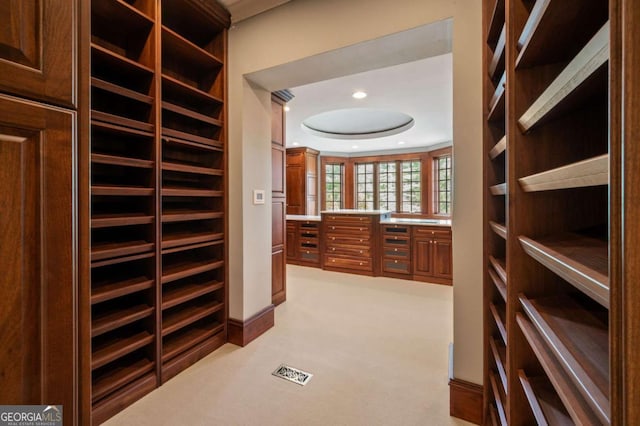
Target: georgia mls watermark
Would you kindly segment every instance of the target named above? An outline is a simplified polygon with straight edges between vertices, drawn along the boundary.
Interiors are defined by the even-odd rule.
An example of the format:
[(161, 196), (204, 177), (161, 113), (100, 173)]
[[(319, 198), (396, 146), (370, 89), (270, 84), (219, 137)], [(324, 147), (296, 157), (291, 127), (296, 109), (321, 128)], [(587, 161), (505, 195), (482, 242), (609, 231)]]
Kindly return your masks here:
[(62, 405), (0, 405), (0, 426), (62, 426), (63, 422), (63, 409)]

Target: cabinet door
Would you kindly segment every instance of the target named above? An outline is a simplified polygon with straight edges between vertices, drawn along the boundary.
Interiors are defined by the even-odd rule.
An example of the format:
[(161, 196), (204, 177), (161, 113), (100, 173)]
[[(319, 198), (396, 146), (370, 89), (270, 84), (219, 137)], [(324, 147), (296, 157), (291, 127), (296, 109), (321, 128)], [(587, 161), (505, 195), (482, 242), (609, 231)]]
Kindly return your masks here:
[(76, 9), (75, 1), (67, 0), (2, 0), (0, 4), (0, 77), (0, 90), (14, 94), (67, 106), (73, 106), (75, 102), (74, 88), (76, 77), (74, 35), (76, 28)]
[(286, 222), (284, 210), (285, 210), (285, 199), (273, 199), (272, 204), (272, 303), (277, 304), (283, 302), (286, 298), (286, 278), (285, 274), (286, 262), (285, 252), (286, 236), (285, 230)]
[(287, 260), (297, 260), (298, 247), (297, 234), (298, 234), (296, 224), (287, 224), (286, 250), (287, 256)]
[(276, 252), (272, 253), (272, 302), (274, 305), (278, 305), (286, 300), (286, 262), (284, 250), (281, 250)]
[(305, 184), (305, 173), (304, 166), (300, 165), (289, 165), (288, 163), (286, 170), (286, 191), (287, 207), (286, 214), (296, 214), (300, 215), (305, 214), (305, 205), (306, 199), (304, 186)]
[(445, 278), (452, 279), (452, 244), (450, 239), (435, 239), (432, 245), (433, 265), (433, 275), (440, 278)]
[(0, 343), (0, 401), (4, 404), (63, 404), (65, 424), (74, 424), (74, 400), (76, 345), (75, 333), (76, 251), (74, 242), (76, 231), (74, 213), (77, 203), (74, 189), (75, 113), (49, 108), (32, 102), (20, 101), (0, 95)]
[(429, 239), (419, 238), (415, 238), (413, 246), (414, 259), (413, 266), (413, 272), (415, 275), (428, 276), (433, 276), (433, 241)]

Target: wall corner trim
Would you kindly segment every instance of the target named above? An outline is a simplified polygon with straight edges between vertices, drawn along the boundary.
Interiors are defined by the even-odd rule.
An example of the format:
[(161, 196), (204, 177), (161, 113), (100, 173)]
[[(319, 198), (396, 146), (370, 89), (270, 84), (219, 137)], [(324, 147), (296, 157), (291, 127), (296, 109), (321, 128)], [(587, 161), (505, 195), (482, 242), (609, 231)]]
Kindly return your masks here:
[(483, 418), (483, 386), (454, 378), (449, 381), (450, 395), (450, 415), (470, 422), (481, 426)]
[(251, 317), (244, 321), (231, 318), (228, 319), (228, 341), (233, 344), (244, 347), (274, 326), (275, 322), (275, 306), (271, 304)]

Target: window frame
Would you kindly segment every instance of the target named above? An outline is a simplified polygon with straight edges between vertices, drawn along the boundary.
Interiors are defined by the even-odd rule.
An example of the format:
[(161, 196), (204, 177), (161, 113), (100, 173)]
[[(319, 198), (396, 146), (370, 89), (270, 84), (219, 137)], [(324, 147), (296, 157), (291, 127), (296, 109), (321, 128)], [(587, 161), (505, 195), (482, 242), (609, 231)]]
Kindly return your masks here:
[[(344, 174), (345, 164), (341, 162), (328, 162), (322, 164), (322, 206), (325, 207), (321, 210), (329, 210), (333, 211), (343, 209), (345, 200), (344, 197)], [(327, 166), (339, 166), (340, 185), (338, 193), (337, 191), (331, 191), (334, 196), (337, 192), (340, 196), (339, 204), (337, 209), (335, 207), (335, 199), (332, 203), (334, 208), (332, 209), (328, 209), (327, 198)], [(336, 175), (333, 171), (331, 174)]]

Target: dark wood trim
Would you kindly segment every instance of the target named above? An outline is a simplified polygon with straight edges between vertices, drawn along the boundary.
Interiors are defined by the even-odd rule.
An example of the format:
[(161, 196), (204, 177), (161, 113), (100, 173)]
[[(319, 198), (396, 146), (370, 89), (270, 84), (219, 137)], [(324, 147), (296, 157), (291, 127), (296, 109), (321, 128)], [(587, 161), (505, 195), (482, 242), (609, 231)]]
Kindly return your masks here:
[(229, 318), (227, 326), (228, 328), (228, 339), (229, 343), (244, 347), (268, 330), (274, 326), (274, 316), (275, 306), (271, 304), (248, 319), (244, 321)]
[(454, 378), (449, 381), (450, 397), (450, 415), (479, 425), (483, 423), (483, 386)]

